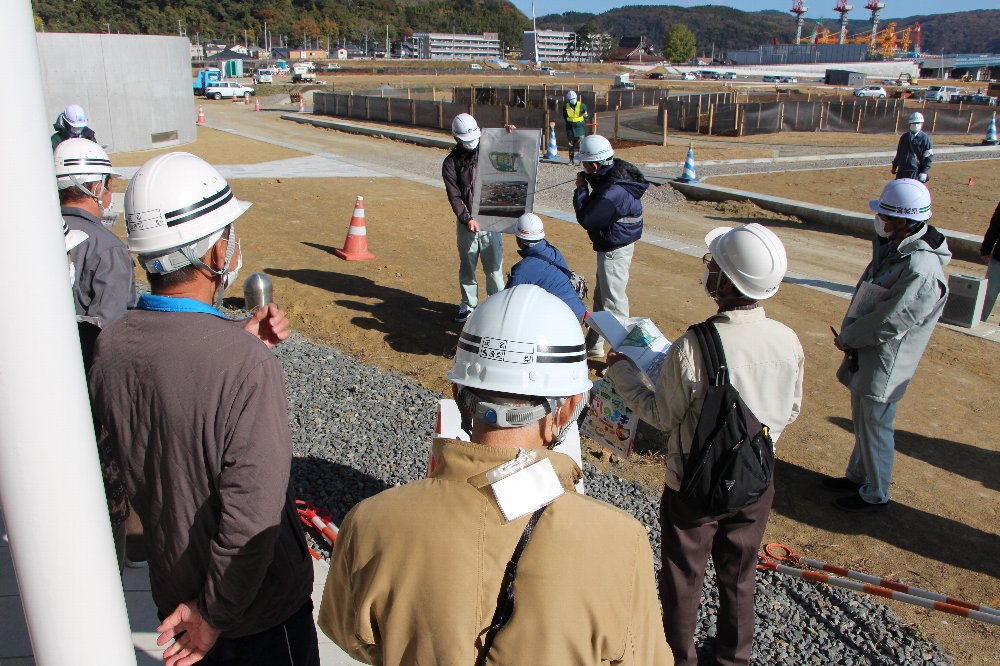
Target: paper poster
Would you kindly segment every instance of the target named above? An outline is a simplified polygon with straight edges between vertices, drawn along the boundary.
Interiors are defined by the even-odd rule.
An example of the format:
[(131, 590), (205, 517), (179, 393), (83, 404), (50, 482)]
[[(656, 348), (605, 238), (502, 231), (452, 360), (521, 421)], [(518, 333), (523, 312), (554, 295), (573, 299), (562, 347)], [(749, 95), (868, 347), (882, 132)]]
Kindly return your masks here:
[(474, 186), (472, 215), (482, 230), (488, 230), (512, 233), (518, 217), (532, 211), (538, 164), (538, 130), (516, 130), (509, 132), (501, 129), (483, 129), (479, 149), (477, 176)]
[(889, 290), (885, 288), (868, 281), (865, 281), (860, 283), (848, 309), (847, 317), (857, 319), (872, 312), (877, 304), (879, 302), (887, 297)]
[[(435, 432), (435, 436), (441, 438), (456, 439), (467, 442), (471, 440), (468, 435), (461, 427), (461, 415), (456, 402), (450, 399), (440, 399)], [(583, 469), (580, 430), (575, 422), (570, 427), (566, 437), (560, 445), (556, 446), (553, 450), (571, 457), (581, 469)], [(586, 494), (582, 478), (576, 485), (577, 493)], [(430, 459), (426, 476), (430, 476), (434, 468), (433, 459)]]
[(590, 409), (582, 427), (582, 432), (623, 459), (629, 457), (632, 451), (638, 426), (638, 418), (615, 391), (612, 383), (604, 378), (595, 382), (591, 394)]

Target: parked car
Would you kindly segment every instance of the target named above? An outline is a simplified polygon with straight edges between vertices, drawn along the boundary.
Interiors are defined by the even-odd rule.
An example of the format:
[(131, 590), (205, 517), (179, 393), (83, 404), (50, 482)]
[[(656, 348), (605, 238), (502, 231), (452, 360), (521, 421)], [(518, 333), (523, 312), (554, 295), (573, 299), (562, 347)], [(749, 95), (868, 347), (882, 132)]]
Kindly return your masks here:
[(881, 99), (885, 99), (887, 96), (885, 89), (881, 86), (868, 85), (854, 90), (853, 95), (856, 97), (861, 97)]
[(961, 102), (967, 104), (993, 106), (997, 106), (997, 97), (994, 97), (986, 95), (980, 91), (975, 93), (958, 95), (953, 95), (951, 98), (951, 103), (956, 103)]
[(477, 63), (471, 63), (469, 67), (470, 67), (471, 70), (483, 70), (483, 66)]
[(218, 81), (208, 85), (205, 92), (205, 96), (211, 99), (219, 100), (226, 98), (231, 99), (235, 97), (242, 97), (247, 100), (256, 94), (254, 88), (232, 81)]
[(682, 75), (681, 79), (684, 80), (696, 80), (697, 78), (696, 74), (692, 72), (686, 72)]
[(555, 76), (556, 72), (553, 68), (547, 66), (543, 66), (540, 70), (543, 75)]
[(647, 75), (647, 79), (660, 80), (664, 79), (664, 74), (660, 72), (652, 72)]
[(779, 83), (791, 84), (798, 83), (798, 79), (792, 76), (784, 76), (779, 79)]
[(780, 81), (780, 77), (776, 75), (764, 75), (761, 80), (764, 82), (771, 82), (776, 83)]
[(273, 72), (269, 69), (257, 69), (254, 74), (253, 81), (256, 84), (269, 83), (273, 83)]
[(722, 77), (723, 79), (728, 80), (735, 80), (738, 78), (736, 73), (734, 72), (725, 72)]
[(338, 63), (328, 63), (324, 68), (326, 72), (341, 70), (342, 66)]
[(954, 86), (930, 86), (925, 94), (924, 98), (926, 101), (939, 102), (945, 103), (949, 102), (952, 96), (959, 94), (958, 88)]
[(702, 79), (717, 80), (721, 79), (721, 75), (719, 72), (712, 70), (703, 70), (700, 74)]

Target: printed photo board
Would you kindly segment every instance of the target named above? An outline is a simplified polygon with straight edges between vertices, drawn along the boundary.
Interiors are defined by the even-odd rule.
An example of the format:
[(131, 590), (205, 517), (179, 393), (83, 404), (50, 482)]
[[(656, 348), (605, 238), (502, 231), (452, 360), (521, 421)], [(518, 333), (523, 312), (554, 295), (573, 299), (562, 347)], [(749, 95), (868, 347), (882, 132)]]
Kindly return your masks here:
[(483, 129), (480, 141), (477, 176), (474, 189), (472, 214), (482, 230), (512, 233), (518, 218), (526, 212), (532, 212), (538, 165), (538, 132), (534, 130), (515, 130), (511, 132), (500, 129)]

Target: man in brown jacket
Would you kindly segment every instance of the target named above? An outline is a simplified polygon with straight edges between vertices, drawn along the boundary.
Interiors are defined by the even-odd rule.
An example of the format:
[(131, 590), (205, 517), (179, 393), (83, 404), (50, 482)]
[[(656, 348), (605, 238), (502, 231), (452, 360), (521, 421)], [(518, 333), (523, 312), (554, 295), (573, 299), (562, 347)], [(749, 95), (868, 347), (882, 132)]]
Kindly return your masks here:
[[(575, 315), (562, 301), (534, 285), (520, 285), (491, 297), (472, 314), (461, 335), (450, 379), (473, 443), (438, 438), (432, 446), (433, 468), (429, 478), (386, 491), (357, 505), (345, 518), (332, 559), (319, 617), (320, 628), (352, 656), (370, 664), (623, 664), (669, 666), (673, 661), (664, 637), (654, 585), (652, 552), (645, 529), (634, 519), (618, 509), (573, 492), (581, 471), (569, 457), (552, 451), (575, 420), (589, 387), (583, 335)], [(506, 624), (498, 620), (497, 608), (509, 597), (517, 601)], [(504, 576), (520, 542), (524, 545), (508, 587)], [(492, 625), (503, 625), (493, 639)]]
[(90, 374), (91, 397), (95, 416), (104, 427), (122, 465), (128, 499), (146, 527), (150, 583), (160, 620), (158, 645), (169, 643), (163, 655), (168, 666), (185, 666), (198, 662), (220, 666), (319, 666), (319, 656), (311, 603), (312, 563), (298, 521), (290, 482), (291, 442), (281, 366), (269, 349), (287, 336), (287, 318), (272, 304), (241, 323), (227, 319), (216, 308), (226, 287), (235, 281), (241, 258), (234, 222), (250, 205), (237, 200), (218, 172), (195, 155), (171, 152), (148, 161), (130, 181), (125, 202), (129, 248), (139, 255), (153, 293), (141, 296), (137, 307), (100, 333)]

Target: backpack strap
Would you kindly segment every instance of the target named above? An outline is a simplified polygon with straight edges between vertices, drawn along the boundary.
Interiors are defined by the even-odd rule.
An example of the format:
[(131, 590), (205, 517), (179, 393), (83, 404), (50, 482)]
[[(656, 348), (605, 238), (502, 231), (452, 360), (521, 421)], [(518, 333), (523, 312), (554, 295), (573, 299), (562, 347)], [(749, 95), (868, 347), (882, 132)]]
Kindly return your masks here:
[(702, 323), (692, 325), (689, 329), (694, 331), (701, 350), (709, 383), (714, 386), (729, 384), (729, 379), (724, 350), (715, 324), (710, 319)]
[(528, 522), (518, 542), (505, 571), (494, 615), (483, 641), (483, 648), (475, 662), (476, 666), (485, 666), (496, 636), (512, 617), (515, 609), (515, 602), (513, 586), (517, 571), (518, 562), (529, 539), (539, 519), (549, 505), (545, 505), (534, 512)]

